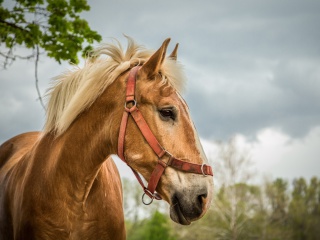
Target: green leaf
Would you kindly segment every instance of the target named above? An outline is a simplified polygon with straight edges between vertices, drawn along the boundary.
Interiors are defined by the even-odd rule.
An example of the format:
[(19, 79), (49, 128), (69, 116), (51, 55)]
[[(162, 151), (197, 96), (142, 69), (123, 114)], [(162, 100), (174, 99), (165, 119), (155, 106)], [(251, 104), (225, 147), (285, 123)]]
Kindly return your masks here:
[(0, 1), (0, 43), (4, 43), (6, 47), (12, 51), (12, 56), (14, 56), (15, 46), (22, 46), (30, 49), (34, 49), (36, 45), (40, 46), (47, 54), (49, 57), (54, 58), (57, 62), (66, 61), (75, 63), (79, 62), (78, 55), (81, 51), (83, 57), (91, 49), (91, 45), (95, 42), (100, 42), (102, 38), (97, 32), (91, 29), (87, 21), (79, 16), (82, 11), (88, 11), (90, 8), (86, 0), (45, 0), (15, 0), (16, 4), (10, 9), (2, 6), (3, 1)]

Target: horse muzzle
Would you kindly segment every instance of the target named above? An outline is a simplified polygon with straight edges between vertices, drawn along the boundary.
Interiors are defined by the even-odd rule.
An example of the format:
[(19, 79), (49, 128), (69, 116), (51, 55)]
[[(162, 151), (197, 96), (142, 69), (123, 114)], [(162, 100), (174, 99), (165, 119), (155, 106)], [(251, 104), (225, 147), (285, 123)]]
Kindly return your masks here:
[(193, 221), (195, 221), (203, 216), (206, 212), (211, 202), (211, 197), (208, 196), (208, 192), (207, 188), (199, 188), (195, 190), (183, 190), (177, 191), (173, 194), (171, 198), (170, 209), (170, 215), (171, 219), (177, 223), (184, 225), (189, 225)]

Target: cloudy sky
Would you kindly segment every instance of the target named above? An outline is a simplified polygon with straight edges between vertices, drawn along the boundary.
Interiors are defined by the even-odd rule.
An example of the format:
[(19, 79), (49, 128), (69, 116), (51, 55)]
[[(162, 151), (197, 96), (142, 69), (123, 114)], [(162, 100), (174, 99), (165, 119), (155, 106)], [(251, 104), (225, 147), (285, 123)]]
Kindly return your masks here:
[[(289, 180), (295, 177), (302, 177), (320, 176), (320, 0), (270, 0), (266, 1), (250, 0), (228, 0), (170, 1), (124, 0), (118, 1), (90, 0), (91, 11), (83, 14), (92, 28), (100, 33), (105, 41), (109, 42), (113, 38), (117, 38), (125, 45), (123, 34), (129, 35), (138, 42), (151, 49), (157, 49), (166, 37), (171, 37), (172, 41), (168, 51), (173, 49), (175, 43), (180, 42), (179, 61), (184, 65), (188, 81), (185, 97), (205, 148), (210, 158), (214, 159), (218, 141), (226, 141), (236, 135), (238, 147), (249, 151), (254, 166), (258, 173), (273, 177), (283, 177)], [(44, 122), (44, 112), (38, 101), (34, 84), (34, 62), (17, 61), (6, 70), (0, 70), (0, 138), (1, 142), (19, 133), (32, 130), (41, 130)], [(42, 55), (39, 70), (40, 86), (43, 94), (48, 87), (50, 79), (69, 68), (68, 63), (58, 64)], [(5, 0), (4, 6), (10, 1)]]

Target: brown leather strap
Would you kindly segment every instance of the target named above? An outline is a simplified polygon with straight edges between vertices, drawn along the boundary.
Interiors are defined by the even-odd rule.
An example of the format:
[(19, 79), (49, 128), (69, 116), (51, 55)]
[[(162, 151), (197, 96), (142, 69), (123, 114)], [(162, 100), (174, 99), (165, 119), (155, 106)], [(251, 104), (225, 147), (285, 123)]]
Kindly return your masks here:
[(198, 174), (202, 173), (204, 175), (208, 175), (213, 176), (213, 174), (211, 166), (204, 164), (197, 164), (191, 163), (174, 158), (173, 157), (167, 165), (178, 170), (186, 172)]
[(165, 151), (157, 140), (156, 138), (149, 127), (139, 109), (135, 106), (130, 109), (130, 111), (131, 115), (139, 128), (142, 134), (150, 146), (159, 158), (161, 158), (165, 153)]
[[(167, 166), (162, 160), (158, 160), (158, 164), (157, 165), (153, 171), (150, 178), (147, 189), (148, 189), (153, 195), (155, 191), (159, 181), (164, 171)], [(153, 196), (149, 196), (147, 192), (146, 194), (150, 197), (152, 197)]]
[(125, 110), (122, 117), (121, 123), (120, 126), (120, 130), (118, 140), (118, 156), (125, 162), (124, 152), (124, 148), (125, 136), (127, 125), (129, 114), (130, 113), (126, 111), (128, 102), (129, 103), (133, 101), (135, 106), (136, 103), (134, 101), (135, 101), (135, 90), (136, 74), (140, 67), (136, 66), (137, 67), (132, 68), (130, 72), (129, 71), (129, 76), (127, 81), (126, 94)]
[(135, 91), (136, 75), (138, 71), (140, 68), (141, 67), (137, 66), (133, 68), (132, 68), (129, 74), (128, 80), (127, 80), (126, 97), (126, 103), (130, 102), (131, 101), (135, 101)]

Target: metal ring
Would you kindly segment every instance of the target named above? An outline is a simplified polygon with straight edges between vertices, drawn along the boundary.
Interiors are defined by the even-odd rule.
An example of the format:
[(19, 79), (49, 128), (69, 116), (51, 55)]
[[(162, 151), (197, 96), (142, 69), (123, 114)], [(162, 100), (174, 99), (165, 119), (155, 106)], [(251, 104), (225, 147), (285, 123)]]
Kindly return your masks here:
[[(143, 193), (142, 198), (142, 203), (145, 205), (149, 205), (153, 202), (154, 198), (155, 197), (150, 198), (146, 193)], [(145, 202), (144, 198), (145, 196), (146, 195), (151, 199), (150, 202)]]
[(205, 176), (206, 177), (207, 176), (204, 172), (204, 168), (203, 170), (204, 165), (206, 165), (204, 162), (201, 166), (201, 171), (204, 177)]
[[(133, 107), (135, 107), (137, 104), (136, 100), (135, 99), (125, 102), (125, 106), (124, 107), (129, 110), (130, 109)], [(129, 104), (130, 103), (134, 104), (129, 108), (128, 109), (127, 104)]]

